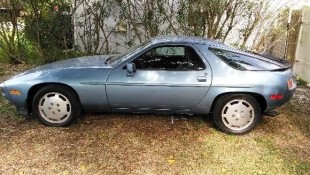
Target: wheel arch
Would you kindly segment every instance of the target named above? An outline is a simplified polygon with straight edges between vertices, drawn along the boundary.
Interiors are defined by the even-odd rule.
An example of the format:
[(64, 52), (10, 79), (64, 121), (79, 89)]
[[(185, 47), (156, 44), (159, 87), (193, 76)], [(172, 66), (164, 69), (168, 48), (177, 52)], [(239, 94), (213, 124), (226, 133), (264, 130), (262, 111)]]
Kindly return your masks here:
[(28, 114), (31, 114), (33, 112), (32, 105), (34, 98), (35, 94), (41, 89), (47, 86), (52, 85), (56, 85), (65, 87), (74, 93), (75, 93), (76, 97), (78, 98), (78, 102), (81, 103), (79, 96), (77, 92), (74, 88), (69, 85), (62, 83), (41, 83), (39, 84), (33, 85), (29, 90), (27, 96), (27, 100)]
[(219, 98), (221, 98), (223, 96), (237, 94), (246, 94), (250, 95), (255, 98), (255, 99), (258, 103), (260, 107), (262, 113), (263, 112), (267, 109), (267, 102), (265, 98), (264, 99), (263, 95), (257, 93), (249, 92), (227, 92), (229, 93), (224, 93), (218, 95), (218, 97), (217, 95), (213, 101), (211, 108), (211, 111), (209, 112), (213, 112), (217, 102)]

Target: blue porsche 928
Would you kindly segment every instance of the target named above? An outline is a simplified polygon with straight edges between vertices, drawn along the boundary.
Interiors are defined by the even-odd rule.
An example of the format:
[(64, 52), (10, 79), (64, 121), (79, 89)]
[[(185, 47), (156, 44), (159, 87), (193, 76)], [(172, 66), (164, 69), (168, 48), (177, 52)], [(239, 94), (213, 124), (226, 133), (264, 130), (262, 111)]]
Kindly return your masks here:
[(4, 82), (0, 85), (3, 96), (16, 106), (19, 113), (25, 115), (33, 114), (39, 121), (48, 126), (68, 126), (82, 112), (136, 112), (196, 114), (205, 115), (211, 113), (217, 127), (224, 132), (234, 134), (242, 134), (250, 131), (260, 122), (263, 113), (267, 113), (289, 101), (297, 87), (294, 75), (288, 62), (234, 49), (216, 41), (195, 37), (180, 37), (161, 36), (152, 39), (134, 48), (128, 52), (120, 55), (100, 55), (83, 57), (61, 61), (41, 66), (18, 75)]

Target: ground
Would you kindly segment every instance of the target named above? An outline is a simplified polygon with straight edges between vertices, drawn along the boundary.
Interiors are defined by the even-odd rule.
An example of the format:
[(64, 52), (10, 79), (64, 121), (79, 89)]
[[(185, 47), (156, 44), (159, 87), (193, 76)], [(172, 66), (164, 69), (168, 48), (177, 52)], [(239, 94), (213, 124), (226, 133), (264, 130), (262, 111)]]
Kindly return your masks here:
[[(217, 130), (214, 125), (210, 116), (191, 116), (175, 115), (173, 125), (170, 116), (166, 115), (136, 114), (85, 114), (72, 125), (66, 128), (54, 128), (41, 125), (35, 118), (19, 116), (12, 105), (8, 104), (4, 99), (0, 97), (0, 174), (310, 174), (310, 88), (298, 88), (292, 100), (278, 110), (282, 114), (274, 118), (265, 116), (257, 128), (248, 134), (240, 136), (227, 135)], [(16, 66), (0, 65), (0, 82), (15, 73), (26, 68), (23, 66)]]

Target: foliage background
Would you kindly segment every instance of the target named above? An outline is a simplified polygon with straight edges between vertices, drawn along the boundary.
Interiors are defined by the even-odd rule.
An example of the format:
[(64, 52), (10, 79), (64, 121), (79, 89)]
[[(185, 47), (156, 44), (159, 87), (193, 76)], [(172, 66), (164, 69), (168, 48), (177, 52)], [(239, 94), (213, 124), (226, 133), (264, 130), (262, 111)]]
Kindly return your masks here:
[[(140, 43), (152, 37), (159, 35), (189, 35), (205, 37), (228, 43), (242, 49), (263, 50), (272, 45), (268, 46), (261, 42), (262, 35), (266, 39), (266, 30), (285, 12), (282, 7), (273, 7), (277, 12), (271, 11), (271, 1), (263, 0), (250, 1), (246, 0), (135, 0), (73, 0), (69, 1), (65, 0), (4, 0), (0, 6), (8, 11), (0, 13), (0, 62), (37, 64), (50, 62), (82, 55), (118, 53), (118, 50), (112, 48), (114, 40), (112, 36), (119, 32), (126, 37), (115, 45), (121, 45), (127, 48)], [(275, 25), (267, 33), (274, 32), (280, 33), (281, 37), (285, 37), (286, 30), (278, 30), (279, 26)]]

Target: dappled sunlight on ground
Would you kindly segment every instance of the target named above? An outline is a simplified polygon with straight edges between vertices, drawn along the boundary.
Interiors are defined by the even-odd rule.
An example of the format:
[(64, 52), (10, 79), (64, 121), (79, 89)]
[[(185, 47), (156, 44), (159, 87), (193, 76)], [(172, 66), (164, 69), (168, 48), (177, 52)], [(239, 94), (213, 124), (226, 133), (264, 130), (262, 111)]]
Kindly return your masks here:
[(12, 117), (5, 118), (1, 123), (0, 138), (0, 168), (2, 172), (13, 173), (23, 172), (40, 174), (45, 173), (57, 174), (65, 173), (74, 174), (78, 173), (121, 174), (127, 173), (132, 174), (215, 174), (223, 173), (228, 174), (251, 174), (255, 173), (268, 174), (291, 174), (309, 171), (309, 130), (302, 130), (300, 125), (294, 121), (296, 117), (303, 118), (309, 124), (309, 119), (304, 115), (295, 116), (295, 114), (288, 115), (287, 108), (279, 110), (284, 113), (276, 118), (265, 117), (262, 123), (253, 131), (247, 135), (239, 136), (227, 135), (215, 129), (211, 119), (203, 116), (187, 116), (177, 115), (173, 125), (168, 115), (134, 114), (88, 114), (68, 128), (57, 128), (45, 127), (32, 118), (13, 119)]

